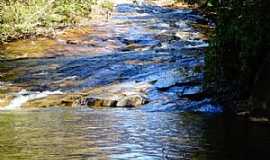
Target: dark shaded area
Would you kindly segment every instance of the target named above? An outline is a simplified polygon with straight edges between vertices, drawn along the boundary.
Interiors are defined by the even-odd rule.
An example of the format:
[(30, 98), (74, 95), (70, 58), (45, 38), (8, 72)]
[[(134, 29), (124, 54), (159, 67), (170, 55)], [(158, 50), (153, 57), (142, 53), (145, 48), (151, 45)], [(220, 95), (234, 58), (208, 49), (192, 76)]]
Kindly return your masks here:
[[(270, 37), (269, 31), (270, 27), (269, 23), (270, 19), (269, 9), (270, 5), (269, 1), (265, 1), (261, 0), (257, 1), (237, 0), (235, 1), (220, 1), (221, 3), (217, 6), (218, 24), (217, 22), (216, 34), (210, 45), (210, 49), (206, 58), (207, 68), (207, 77), (208, 85), (214, 88), (214, 92), (219, 101), (224, 105), (226, 110), (234, 112), (237, 111), (249, 110), (258, 115), (263, 116), (269, 116), (270, 96), (269, 98), (270, 88), (269, 82), (270, 78), (269, 69), (270, 65), (269, 61)], [(209, 82), (214, 82), (211, 86)]]
[(210, 152), (206, 155), (205, 159), (238, 160), (246, 160), (263, 159), (267, 159), (269, 150), (268, 146), (270, 141), (269, 136), (270, 130), (268, 124), (263, 124), (253, 123), (244, 118), (237, 118), (233, 116), (223, 115), (224, 116), (219, 116), (206, 119), (206, 130), (203, 135), (209, 145), (207, 147)]

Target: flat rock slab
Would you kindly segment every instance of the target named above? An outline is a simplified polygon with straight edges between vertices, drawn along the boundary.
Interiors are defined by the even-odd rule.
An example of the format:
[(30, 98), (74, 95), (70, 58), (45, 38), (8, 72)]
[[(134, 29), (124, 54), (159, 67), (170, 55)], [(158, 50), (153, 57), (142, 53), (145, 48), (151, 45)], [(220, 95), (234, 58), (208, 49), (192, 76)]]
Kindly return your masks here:
[(74, 107), (84, 105), (91, 107), (138, 107), (147, 103), (148, 103), (148, 99), (146, 94), (146, 90), (148, 90), (152, 85), (146, 82), (141, 83), (131, 82), (127, 82), (125, 83), (117, 84), (106, 86), (99, 87), (82, 91), (78, 93), (60, 94), (50, 95), (44, 98), (35, 99), (27, 102), (22, 105), (23, 108), (38, 108), (59, 107)]
[(148, 89), (152, 86), (150, 83), (142, 82), (144, 83), (128, 82), (127, 83), (123, 83), (109, 86), (102, 87), (93, 89), (84, 93), (87, 95), (82, 102), (84, 104), (85, 104), (90, 107), (138, 107), (147, 103), (148, 102), (146, 92), (147, 88)]

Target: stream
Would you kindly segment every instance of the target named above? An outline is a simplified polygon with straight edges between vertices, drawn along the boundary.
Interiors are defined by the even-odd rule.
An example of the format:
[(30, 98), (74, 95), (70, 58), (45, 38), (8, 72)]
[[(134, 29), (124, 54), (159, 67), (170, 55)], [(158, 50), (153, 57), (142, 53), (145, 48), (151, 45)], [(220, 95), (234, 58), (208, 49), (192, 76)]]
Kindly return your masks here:
[[(214, 28), (214, 24), (195, 10), (164, 7), (146, 3), (138, 4), (118, 4), (108, 20), (91, 22), (91, 31), (77, 38), (59, 39), (51, 46), (42, 51), (41, 56), (37, 54), (32, 57), (23, 57), (28, 53), (19, 49), (15, 51), (5, 50), (1, 51), (2, 55), (6, 55), (0, 63), (0, 95), (2, 99), (0, 103), (0, 159), (26, 159), (31, 160), (44, 159), (48, 160), (63, 159), (140, 159), (146, 160), (163, 159), (220, 160), (241, 160), (259, 158), (266, 154), (270, 141), (270, 129), (266, 126), (222, 115), (222, 108), (206, 97), (202, 87), (203, 79), (204, 55), (208, 46), (208, 35), (204, 28)], [(104, 106), (112, 96), (127, 98), (131, 93), (146, 99), (137, 107), (116, 107), (115, 98), (110, 104), (111, 108), (107, 107), (100, 107), (100, 102)], [(36, 46), (47, 41), (29, 43)], [(27, 46), (23, 43), (15, 47)], [(90, 106), (99, 102), (99, 106)]]

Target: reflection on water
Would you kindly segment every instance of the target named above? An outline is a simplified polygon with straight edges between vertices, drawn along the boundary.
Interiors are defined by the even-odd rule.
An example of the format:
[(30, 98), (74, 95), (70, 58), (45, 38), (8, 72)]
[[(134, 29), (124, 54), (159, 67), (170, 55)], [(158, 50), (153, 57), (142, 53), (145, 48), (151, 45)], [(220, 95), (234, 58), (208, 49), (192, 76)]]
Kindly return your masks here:
[(262, 156), (267, 150), (266, 144), (270, 142), (269, 135), (270, 131), (266, 127), (249, 125), (249, 131), (245, 130), (245, 125), (237, 121), (230, 123), (219, 117), (208, 116), (195, 114), (179, 113), (144, 112), (133, 110), (98, 110), (100, 111), (91, 110), (51, 109), (39, 111), (4, 112), (0, 114), (0, 155), (1, 159), (26, 159), (30, 160), (43, 159), (135, 159), (188, 159), (201, 160), (210, 159), (214, 160), (221, 159), (247, 159)]

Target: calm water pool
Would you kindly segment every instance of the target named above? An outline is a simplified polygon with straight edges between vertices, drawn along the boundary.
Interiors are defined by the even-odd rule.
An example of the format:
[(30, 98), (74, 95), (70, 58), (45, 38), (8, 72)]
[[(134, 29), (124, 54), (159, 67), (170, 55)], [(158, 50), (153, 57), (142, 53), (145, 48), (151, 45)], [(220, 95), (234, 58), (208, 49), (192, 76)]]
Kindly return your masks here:
[[(199, 114), (183, 113), (153, 112), (144, 112), (137, 110), (116, 109), (104, 110), (76, 109), (50, 109), (48, 110), (22, 111), (4, 112), (0, 113), (0, 156), (2, 160), (24, 159), (31, 160), (44, 159), (48, 160), (73, 159), (160, 159), (186, 159), (203, 160), (208, 159), (212, 160), (223, 159), (252, 159), (255, 157), (262, 158), (269, 151), (270, 133), (269, 126), (259, 125), (245, 123), (238, 120), (224, 120), (223, 116), (212, 116)], [(248, 124), (249, 130), (246, 129)]]

